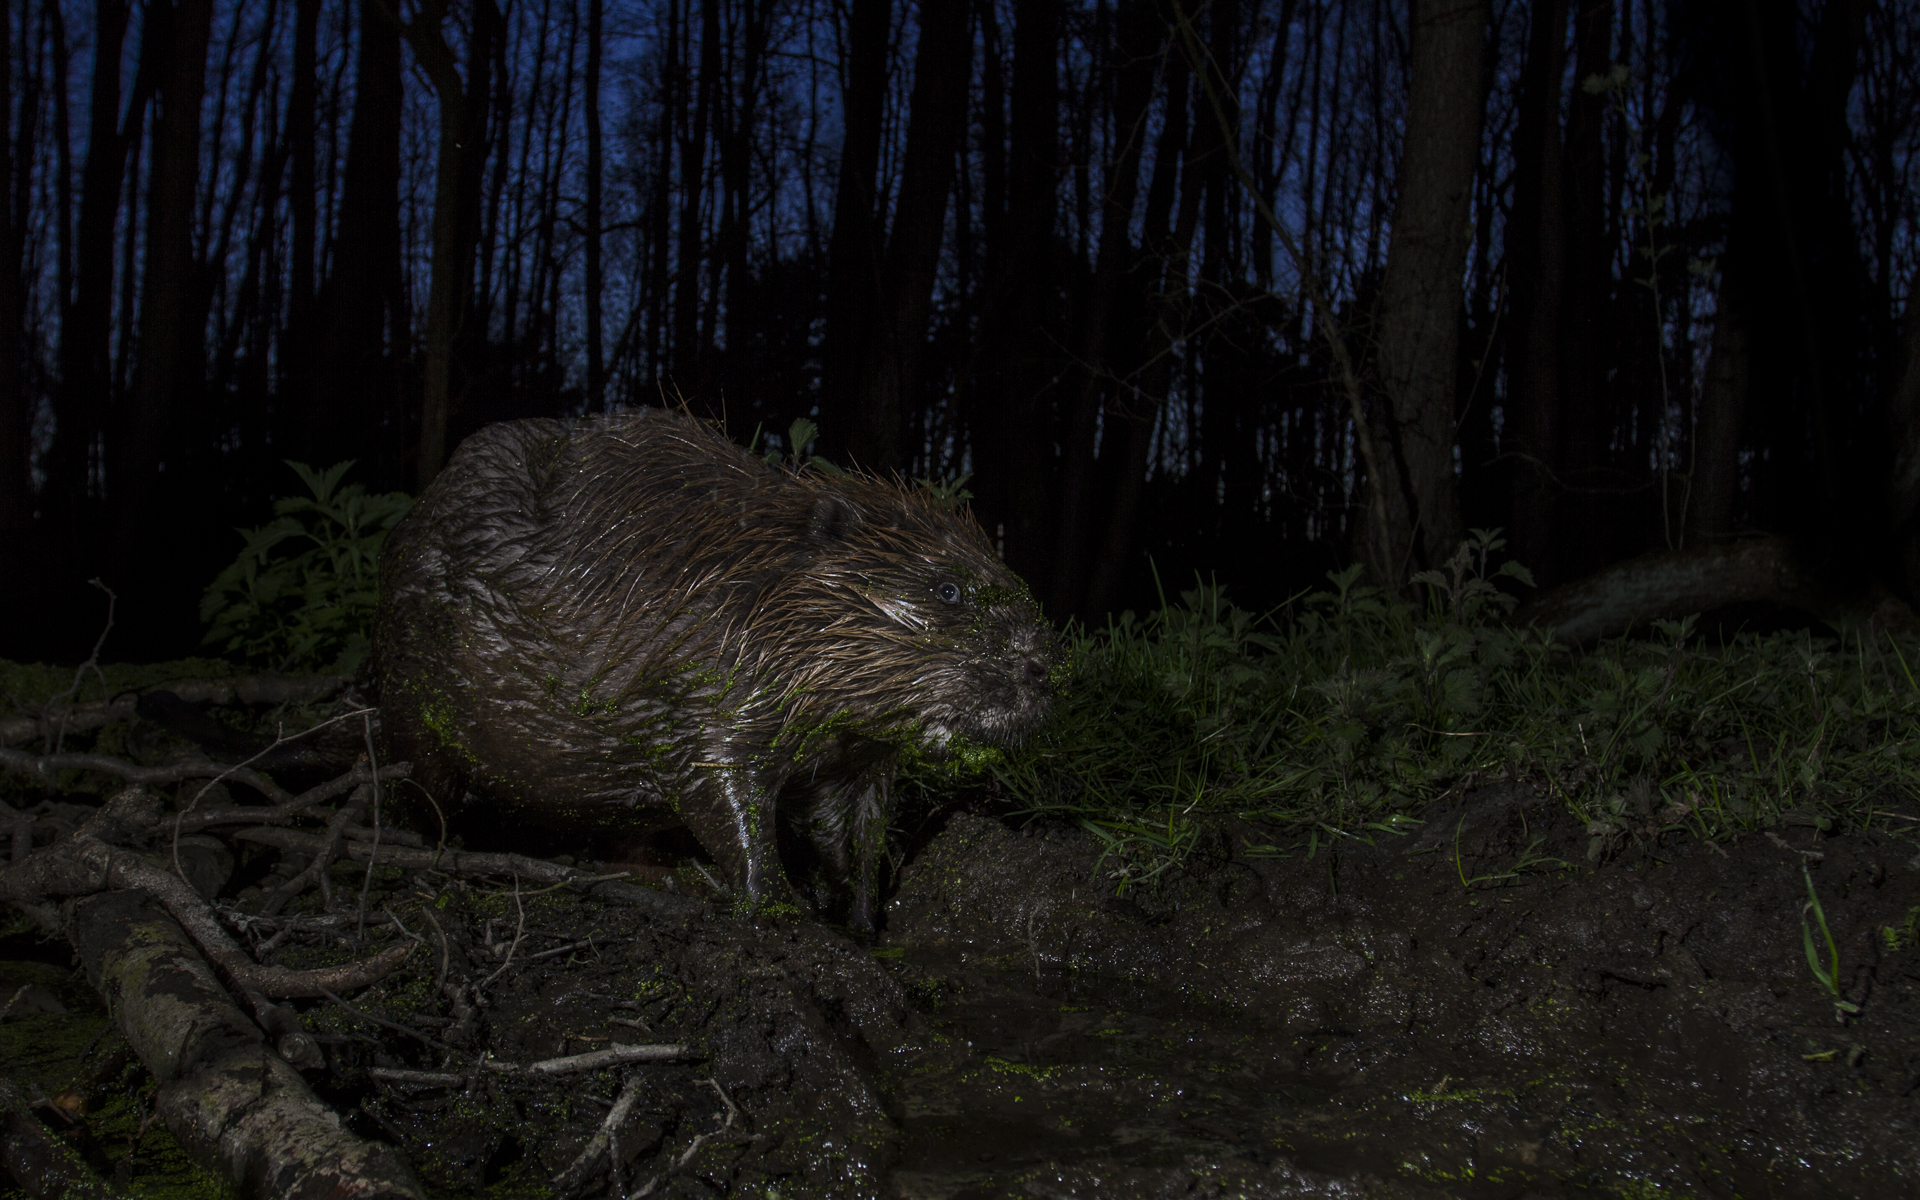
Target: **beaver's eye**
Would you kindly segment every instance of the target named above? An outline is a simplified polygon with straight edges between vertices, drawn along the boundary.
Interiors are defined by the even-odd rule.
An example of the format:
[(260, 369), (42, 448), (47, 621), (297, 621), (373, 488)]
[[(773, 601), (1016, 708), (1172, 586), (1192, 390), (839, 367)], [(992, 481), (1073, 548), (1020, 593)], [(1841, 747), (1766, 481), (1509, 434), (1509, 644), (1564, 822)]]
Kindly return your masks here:
[(961, 590), (957, 584), (949, 581), (940, 583), (935, 590), (938, 597), (941, 601), (951, 604), (960, 602), (962, 595)]

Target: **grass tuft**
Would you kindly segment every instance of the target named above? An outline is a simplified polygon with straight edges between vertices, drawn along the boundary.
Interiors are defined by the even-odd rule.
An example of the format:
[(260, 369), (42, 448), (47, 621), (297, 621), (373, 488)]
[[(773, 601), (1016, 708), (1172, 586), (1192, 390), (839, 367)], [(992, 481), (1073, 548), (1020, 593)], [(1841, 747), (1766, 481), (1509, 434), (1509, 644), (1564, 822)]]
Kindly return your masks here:
[[(1358, 568), (1328, 574), (1329, 586), (1261, 615), (1234, 606), (1219, 586), (1201, 583), (1143, 618), (1125, 612), (1102, 628), (1071, 630), (1074, 673), (1047, 733), (990, 768), (1027, 813), (1075, 821), (1101, 841), (1103, 869), (1120, 890), (1158, 877), (1197, 846), (1207, 821), (1231, 815), (1266, 833), (1263, 839), (1240, 833), (1242, 854), (1310, 853), (1336, 839), (1406, 829), (1416, 814), (1450, 793), (1501, 780), (1527, 780), (1586, 826), (1589, 860), (1600, 861), (1629, 844), (1675, 831), (1714, 841), (1789, 824), (1917, 829), (1886, 811), (1920, 794), (1920, 687), (1908, 665), (1920, 660), (1920, 638), (1855, 627), (1831, 639), (1800, 631), (1703, 639), (1691, 617), (1584, 649), (1557, 643), (1545, 631), (1512, 625), (1502, 579), (1526, 582), (1525, 571), (1496, 561), (1498, 533), (1478, 530), (1444, 569), (1420, 575), (1421, 603), (1402, 602), (1358, 581)], [(1537, 857), (1534, 868), (1565, 868), (1561, 860)]]

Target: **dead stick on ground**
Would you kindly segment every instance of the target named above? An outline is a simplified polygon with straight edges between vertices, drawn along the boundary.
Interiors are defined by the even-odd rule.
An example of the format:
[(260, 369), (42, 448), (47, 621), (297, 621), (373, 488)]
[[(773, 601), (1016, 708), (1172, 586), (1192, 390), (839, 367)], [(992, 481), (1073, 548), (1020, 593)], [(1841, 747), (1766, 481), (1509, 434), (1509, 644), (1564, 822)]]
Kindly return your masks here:
[[(376, 861), (378, 865), (417, 870), (435, 870), (464, 876), (511, 875), (540, 882), (578, 887), (595, 885), (591, 894), (638, 906), (668, 918), (690, 917), (711, 912), (710, 905), (696, 898), (617, 882), (604, 882), (607, 877), (524, 855), (401, 847), (382, 844), (376, 853), (368, 844), (354, 840), (354, 831), (348, 829), (345, 855), (356, 861)], [(324, 841), (318, 833), (274, 827), (240, 828), (231, 833), (232, 838), (308, 853), (318, 852)]]
[(520, 895), (519, 877), (517, 871), (513, 877), (513, 895), (517, 911), (516, 931), (502, 964), (478, 985), (483, 990), (508, 969), (524, 937), (525, 931), (525, 914)]
[[(89, 580), (90, 585), (104, 592), (109, 597), (109, 608), (105, 622), (88, 659), (77, 667), (72, 685), (67, 693), (54, 703), (68, 706), (77, 697), (86, 670), (91, 667), (100, 683), (104, 697), (108, 690), (104, 674), (98, 664), (99, 654), (107, 637), (114, 625), (117, 596), (99, 577)], [(67, 710), (63, 709), (56, 736), (52, 740), (51, 749), (56, 755), (61, 751), (67, 724)]]
[(337, 812), (329, 822), (325, 831), (326, 847), (314, 855), (306, 868), (267, 895), (258, 907), (259, 916), (274, 916), (281, 912), (288, 903), (316, 881), (325, 879), (326, 873), (337, 857), (346, 827), (355, 822), (364, 810), (359, 802), (364, 789), (364, 784), (353, 800)]
[[(617, 1066), (645, 1063), (697, 1061), (702, 1055), (685, 1044), (653, 1044), (631, 1045), (617, 1043), (605, 1049), (522, 1065), (509, 1061), (486, 1058), (476, 1064), (477, 1070), (513, 1078), (532, 1080), (586, 1073)], [(427, 1071), (382, 1067), (369, 1069), (373, 1078), (393, 1082), (419, 1085), (454, 1086), (469, 1082), (477, 1077), (477, 1072)], [(390, 1024), (342, 1004), (343, 1008), (376, 1024)], [(423, 1036), (402, 1027), (389, 1026), (416, 1037)]]
[(621, 1165), (617, 1141), (618, 1131), (628, 1118), (636, 1104), (639, 1096), (641, 1076), (636, 1073), (628, 1075), (615, 1102), (593, 1137), (574, 1160), (551, 1180), (550, 1187), (558, 1196), (569, 1194), (587, 1179), (603, 1155), (608, 1159), (610, 1169), (615, 1175), (615, 1192), (619, 1191), (618, 1175)]
[(349, 990), (367, 985), (390, 974), (406, 957), (412, 946), (396, 946), (361, 961), (318, 970), (297, 971), (254, 963), (226, 932), (211, 907), (197, 893), (170, 872), (129, 851), (114, 847), (89, 834), (78, 833), (0, 875), (0, 899), (34, 902), (51, 895), (86, 895), (111, 888), (131, 888), (143, 891), (163, 905), (200, 948), (241, 990), (252, 990), (271, 997), (313, 997), (325, 994), (328, 989)]
[(362, 716), (368, 764), (375, 768), (372, 784), (372, 806), (373, 842), (364, 877), (357, 910), (360, 920), (356, 927), (356, 946), (364, 940), (364, 916), (373, 876), (380, 841), (381, 825), (381, 816), (377, 753), (371, 729), (370, 709), (362, 709)]
[(270, 825), (282, 824), (308, 814), (314, 807), (337, 798), (374, 779), (387, 780), (406, 777), (411, 772), (411, 763), (399, 762), (373, 770), (364, 763), (358, 763), (346, 773), (290, 799), (287, 803), (271, 806), (238, 807), (180, 814), (172, 818), (172, 824), (179, 833), (198, 832), (215, 826), (255, 824)]
[(374, 1200), (421, 1200), (423, 1193), (403, 1157), (394, 1148), (359, 1139), (309, 1088), (296, 1069), (272, 1052), (253, 1023), (237, 1008), (182, 929), (147, 896), (123, 890), (89, 897), (72, 906), (71, 937), (97, 990), (114, 998), (115, 1024), (160, 1085), (154, 1104), (167, 1128), (195, 1160), (229, 1178), (243, 1194), (259, 1196), (338, 1196)]
[(244, 768), (203, 760), (149, 767), (141, 767), (108, 755), (81, 753), (34, 756), (15, 750), (0, 748), (0, 765), (34, 776), (50, 783), (55, 781), (58, 771), (66, 769), (89, 770), (114, 775), (131, 783), (173, 783), (189, 779), (210, 778), (219, 781), (231, 778), (282, 804), (292, 801), (293, 796), (261, 774)]

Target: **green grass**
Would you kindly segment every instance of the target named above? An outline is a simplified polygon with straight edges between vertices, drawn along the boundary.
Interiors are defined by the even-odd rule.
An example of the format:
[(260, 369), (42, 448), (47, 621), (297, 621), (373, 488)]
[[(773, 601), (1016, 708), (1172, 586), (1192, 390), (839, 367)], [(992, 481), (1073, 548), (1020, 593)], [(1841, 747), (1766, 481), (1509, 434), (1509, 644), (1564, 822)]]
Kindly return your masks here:
[(1790, 823), (1884, 827), (1911, 836), (1917, 825), (1885, 812), (1919, 794), (1920, 638), (1850, 629), (1839, 640), (1796, 632), (1703, 639), (1693, 619), (1657, 622), (1650, 634), (1576, 649), (1506, 620), (1513, 601), (1494, 585), (1501, 575), (1524, 580), (1523, 570), (1492, 565), (1499, 537), (1479, 530), (1445, 569), (1421, 576), (1422, 604), (1395, 601), (1358, 582), (1357, 568), (1329, 575), (1330, 586), (1263, 615), (1236, 608), (1218, 587), (1201, 584), (1143, 619), (1126, 613), (1099, 629), (1072, 631), (1074, 677), (1047, 732), (992, 768), (1026, 813), (1070, 819), (1101, 840), (1107, 872), (1120, 889), (1158, 877), (1196, 844), (1207, 821), (1230, 813), (1273, 834), (1239, 848), (1248, 853), (1311, 852), (1328, 840), (1408, 828), (1414, 815), (1446, 795), (1503, 779), (1527, 780), (1586, 825), (1588, 858), (1599, 859), (1634, 837), (1678, 829), (1710, 841)]

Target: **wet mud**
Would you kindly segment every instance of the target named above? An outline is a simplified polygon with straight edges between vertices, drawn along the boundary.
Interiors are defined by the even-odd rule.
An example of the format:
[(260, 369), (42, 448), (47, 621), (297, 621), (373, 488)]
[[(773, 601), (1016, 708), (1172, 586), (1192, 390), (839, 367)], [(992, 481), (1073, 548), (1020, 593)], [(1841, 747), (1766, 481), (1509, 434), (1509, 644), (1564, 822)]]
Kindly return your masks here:
[[(434, 1196), (543, 1196), (601, 1131), (611, 1152), (562, 1193), (582, 1196), (1182, 1197), (1904, 1196), (1920, 1186), (1920, 868), (1911, 840), (1790, 825), (1718, 847), (1649, 826), (1600, 838), (1521, 786), (1500, 786), (1432, 811), (1416, 830), (1274, 856), (1272, 831), (1231, 824), (1213, 830), (1185, 867), (1120, 897), (1097, 841), (1071, 826), (1017, 826), (990, 813), (954, 813), (903, 862), (877, 940), (860, 940), (789, 913), (741, 921), (686, 896), (643, 906), (487, 879), (375, 872), (364, 944), (347, 946), (350, 919), (310, 912), (252, 925), (246, 935), (288, 966), (314, 965), (411, 935), (419, 948), (399, 974), (339, 1005), (299, 1001), (329, 1060), (309, 1078), (358, 1133), (401, 1146)], [(68, 988), (69, 1014), (19, 1013), (0, 1023), (0, 1042), (51, 1046), (54, 1022), (81, 1021), (86, 1048), (11, 1068), (27, 1087), (105, 1091), (116, 1041)], [(637, 1042), (685, 1044), (692, 1058), (544, 1079), (493, 1070)], [(1838, 953), (1837, 993), (1808, 967), (1803, 920), (1827, 966)], [(142, 1124), (127, 1162), (160, 1158), (162, 1132)], [(140, 1188), (113, 1142), (100, 1167)], [(340, 865), (336, 893), (356, 892), (361, 870)], [(638, 1096), (616, 1129), (604, 1127), (627, 1089)], [(457, 1073), (461, 1082), (406, 1080), (405, 1071)], [(30, 971), (53, 987), (50, 951)]]
[[(963, 815), (908, 870), (889, 911), (888, 940), (949, 991), (928, 1024), (968, 1045), (969, 1059), (951, 1074), (902, 1086), (906, 1140), (890, 1176), (894, 1194), (913, 1197), (1058, 1196), (1901, 1196), (1920, 1188), (1920, 954), (1914, 947), (1920, 871), (1909, 841), (1792, 827), (1723, 847), (1652, 831), (1596, 869), (1587, 862), (1588, 834), (1523, 788), (1505, 786), (1433, 815), (1420, 831), (1279, 860), (1245, 854), (1256, 830), (1222, 830), (1213, 856), (1156, 890), (1116, 899), (1097, 877), (1098, 846), (1077, 831), (1017, 830)], [(1807, 962), (1802, 925), (1809, 875), (1840, 959), (1838, 996), (1818, 983)], [(1808, 916), (1824, 964), (1832, 962), (1817, 917)]]

